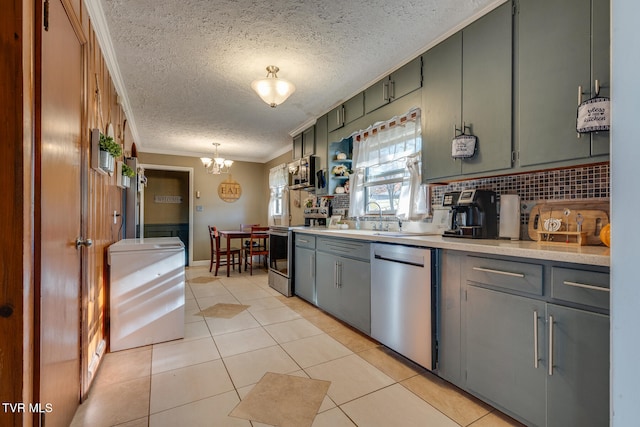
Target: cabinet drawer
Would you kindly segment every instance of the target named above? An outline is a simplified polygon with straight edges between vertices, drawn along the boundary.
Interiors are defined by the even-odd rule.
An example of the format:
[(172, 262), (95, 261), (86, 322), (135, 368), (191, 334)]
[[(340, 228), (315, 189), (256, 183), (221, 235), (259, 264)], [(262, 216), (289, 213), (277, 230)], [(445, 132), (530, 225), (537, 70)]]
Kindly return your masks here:
[(297, 234), (296, 232), (295, 237), (295, 246), (298, 247), (303, 247), (308, 248), (315, 249), (316, 243), (316, 237), (312, 235), (302, 234)]
[(543, 266), (538, 264), (531, 264), (527, 263), (469, 256), (466, 260), (464, 270), (466, 279), (469, 281), (489, 285), (495, 287), (538, 295), (543, 295)]
[(370, 261), (370, 244), (365, 242), (350, 240), (352, 239), (338, 239), (319, 237), (317, 240), (317, 250), (331, 253), (331, 254), (364, 260), (368, 262)]
[(577, 303), (605, 309), (609, 309), (610, 287), (610, 279), (608, 273), (557, 267), (552, 267), (552, 278), (551, 295), (553, 298)]

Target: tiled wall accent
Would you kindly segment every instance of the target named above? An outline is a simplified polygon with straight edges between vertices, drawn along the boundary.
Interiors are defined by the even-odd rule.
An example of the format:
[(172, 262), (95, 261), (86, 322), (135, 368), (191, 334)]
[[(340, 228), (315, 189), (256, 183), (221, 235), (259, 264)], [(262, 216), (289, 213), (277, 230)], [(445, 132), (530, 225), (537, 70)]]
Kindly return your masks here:
[(568, 169), (551, 170), (517, 175), (511, 175), (455, 182), (448, 185), (435, 187), (432, 196), (433, 205), (441, 205), (444, 192), (457, 191), (472, 188), (490, 189), (498, 193), (518, 194), (522, 200), (536, 201), (541, 200), (561, 200), (570, 199), (574, 200), (600, 198), (610, 198), (610, 167), (608, 163)]
[[(521, 201), (536, 202), (544, 200), (576, 200), (599, 199), (608, 200), (610, 196), (610, 167), (608, 163), (565, 169), (551, 170), (513, 175), (509, 175), (453, 182), (447, 185), (434, 186), (432, 190), (432, 202), (434, 206), (441, 205), (443, 196), (445, 192), (476, 188), (493, 190), (498, 194), (519, 194)], [(334, 209), (349, 209), (349, 194), (335, 196), (332, 203)], [(528, 213), (523, 211), (521, 217), (521, 224), (527, 225), (529, 218)], [(378, 217), (365, 217), (366, 220), (376, 220)], [(394, 217), (389, 217), (385, 220), (396, 221)]]

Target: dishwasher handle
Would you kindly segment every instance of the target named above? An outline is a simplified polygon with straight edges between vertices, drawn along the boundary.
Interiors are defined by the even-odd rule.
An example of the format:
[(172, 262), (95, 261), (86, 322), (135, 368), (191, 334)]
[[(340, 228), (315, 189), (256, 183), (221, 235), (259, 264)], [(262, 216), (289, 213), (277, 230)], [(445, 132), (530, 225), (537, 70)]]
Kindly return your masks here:
[(415, 262), (404, 259), (394, 258), (391, 257), (378, 254), (374, 254), (374, 258), (378, 260), (386, 261), (391, 262), (408, 265), (414, 266), (421, 267), (421, 268), (425, 266), (425, 262)]

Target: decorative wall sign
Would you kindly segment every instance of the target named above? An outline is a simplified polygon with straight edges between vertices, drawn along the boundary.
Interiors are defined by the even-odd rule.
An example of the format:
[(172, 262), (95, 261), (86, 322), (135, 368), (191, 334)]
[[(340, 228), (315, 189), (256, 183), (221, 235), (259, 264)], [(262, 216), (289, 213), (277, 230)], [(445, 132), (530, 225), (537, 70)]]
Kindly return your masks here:
[(218, 196), (224, 201), (228, 203), (233, 203), (241, 197), (242, 192), (241, 185), (233, 179), (230, 173), (227, 178), (219, 184), (218, 189)]
[(158, 195), (154, 195), (154, 203), (176, 204), (181, 204), (183, 201), (183, 197), (181, 196)]

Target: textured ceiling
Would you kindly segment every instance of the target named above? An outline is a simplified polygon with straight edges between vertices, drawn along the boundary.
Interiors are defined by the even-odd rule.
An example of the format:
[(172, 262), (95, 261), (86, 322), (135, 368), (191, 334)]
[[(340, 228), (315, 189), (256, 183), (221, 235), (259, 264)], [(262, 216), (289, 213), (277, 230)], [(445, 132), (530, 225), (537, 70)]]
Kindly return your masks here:
[[(290, 149), (292, 133), (393, 70), (421, 53), (451, 31), (483, 14), (505, 0), (314, 0), (89, 0), (89, 10), (117, 86), (138, 151), (200, 156), (212, 152), (212, 142), (220, 143), (220, 155), (231, 159), (265, 162)], [(296, 92), (282, 105), (271, 109), (250, 88), (251, 81), (266, 76), (266, 66), (272, 64), (280, 68), (279, 77), (288, 79), (296, 85)]]

